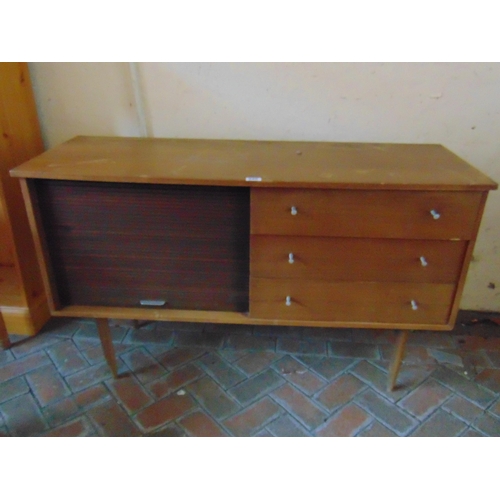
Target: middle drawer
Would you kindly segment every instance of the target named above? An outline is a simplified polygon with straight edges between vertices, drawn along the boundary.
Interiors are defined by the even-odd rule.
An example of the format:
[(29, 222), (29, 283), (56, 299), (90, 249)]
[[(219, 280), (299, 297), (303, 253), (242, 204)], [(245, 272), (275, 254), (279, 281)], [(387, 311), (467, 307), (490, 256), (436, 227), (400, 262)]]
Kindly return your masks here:
[(389, 282), (454, 283), (458, 280), (467, 245), (467, 241), (411, 240), (355, 238), (304, 237), (296, 236), (251, 235), (250, 274), (256, 278), (281, 278), (312, 279), (320, 281), (366, 281)]

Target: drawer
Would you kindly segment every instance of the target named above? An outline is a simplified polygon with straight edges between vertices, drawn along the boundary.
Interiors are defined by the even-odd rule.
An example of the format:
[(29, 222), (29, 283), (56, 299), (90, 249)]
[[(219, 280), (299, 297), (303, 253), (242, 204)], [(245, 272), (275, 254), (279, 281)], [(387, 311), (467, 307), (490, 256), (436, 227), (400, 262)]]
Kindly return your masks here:
[(475, 232), (476, 222), (481, 202), (482, 193), (478, 192), (391, 191), (362, 191), (307, 189), (277, 189), (255, 188), (251, 192), (251, 234), (260, 234), (324, 236), (416, 239), (471, 239)]
[(414, 240), (284, 236), (252, 235), (250, 246), (250, 273), (252, 277), (302, 279), (326, 281), (369, 281), (392, 282), (450, 283), (458, 281), (466, 248), (468, 243), (463, 241)]
[(324, 321), (352, 323), (362, 322), (373, 323), (408, 324), (447, 324), (456, 286), (448, 284), (394, 283), (361, 283), (347, 282), (333, 283), (302, 280), (286, 280), (259, 278), (250, 278), (250, 317), (255, 318), (285, 320)]

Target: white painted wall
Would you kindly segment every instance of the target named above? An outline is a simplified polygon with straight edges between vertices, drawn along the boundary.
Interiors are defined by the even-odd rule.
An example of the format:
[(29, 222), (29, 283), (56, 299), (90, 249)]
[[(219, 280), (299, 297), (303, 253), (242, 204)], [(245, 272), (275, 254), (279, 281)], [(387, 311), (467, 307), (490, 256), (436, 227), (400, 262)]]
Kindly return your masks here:
[[(400, 142), (441, 143), (494, 179), (500, 182), (500, 63), (141, 63), (138, 67), (140, 88), (143, 97), (146, 128), (156, 137), (224, 138), (285, 140)], [(54, 146), (76, 135), (101, 135), (138, 136), (141, 130), (132, 87), (129, 64), (125, 63), (31, 63), (30, 67), (46, 147)], [(500, 311), (500, 192), (494, 191), (490, 195), (462, 301), (462, 308)]]

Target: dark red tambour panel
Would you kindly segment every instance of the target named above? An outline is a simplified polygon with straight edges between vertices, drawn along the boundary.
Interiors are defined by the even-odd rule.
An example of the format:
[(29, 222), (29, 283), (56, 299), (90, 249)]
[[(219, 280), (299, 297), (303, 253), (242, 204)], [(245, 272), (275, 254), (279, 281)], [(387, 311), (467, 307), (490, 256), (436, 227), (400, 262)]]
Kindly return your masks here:
[(59, 298), (61, 305), (139, 306), (142, 300), (165, 301), (167, 308), (236, 311), (248, 311), (249, 254), (249, 188), (235, 187), (183, 186), (43, 180), (35, 180), (35, 186)]

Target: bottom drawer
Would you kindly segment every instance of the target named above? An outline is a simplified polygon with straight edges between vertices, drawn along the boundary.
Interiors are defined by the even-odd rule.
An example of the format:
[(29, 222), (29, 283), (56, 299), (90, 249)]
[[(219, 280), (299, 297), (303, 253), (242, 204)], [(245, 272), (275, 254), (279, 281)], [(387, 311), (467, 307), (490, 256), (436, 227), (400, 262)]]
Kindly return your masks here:
[(362, 282), (319, 282), (303, 280), (289, 280), (253, 278), (250, 283), (250, 316), (256, 318), (282, 320), (298, 320), (354, 323), (415, 324), (447, 324), (455, 290), (454, 284), (394, 283)]

